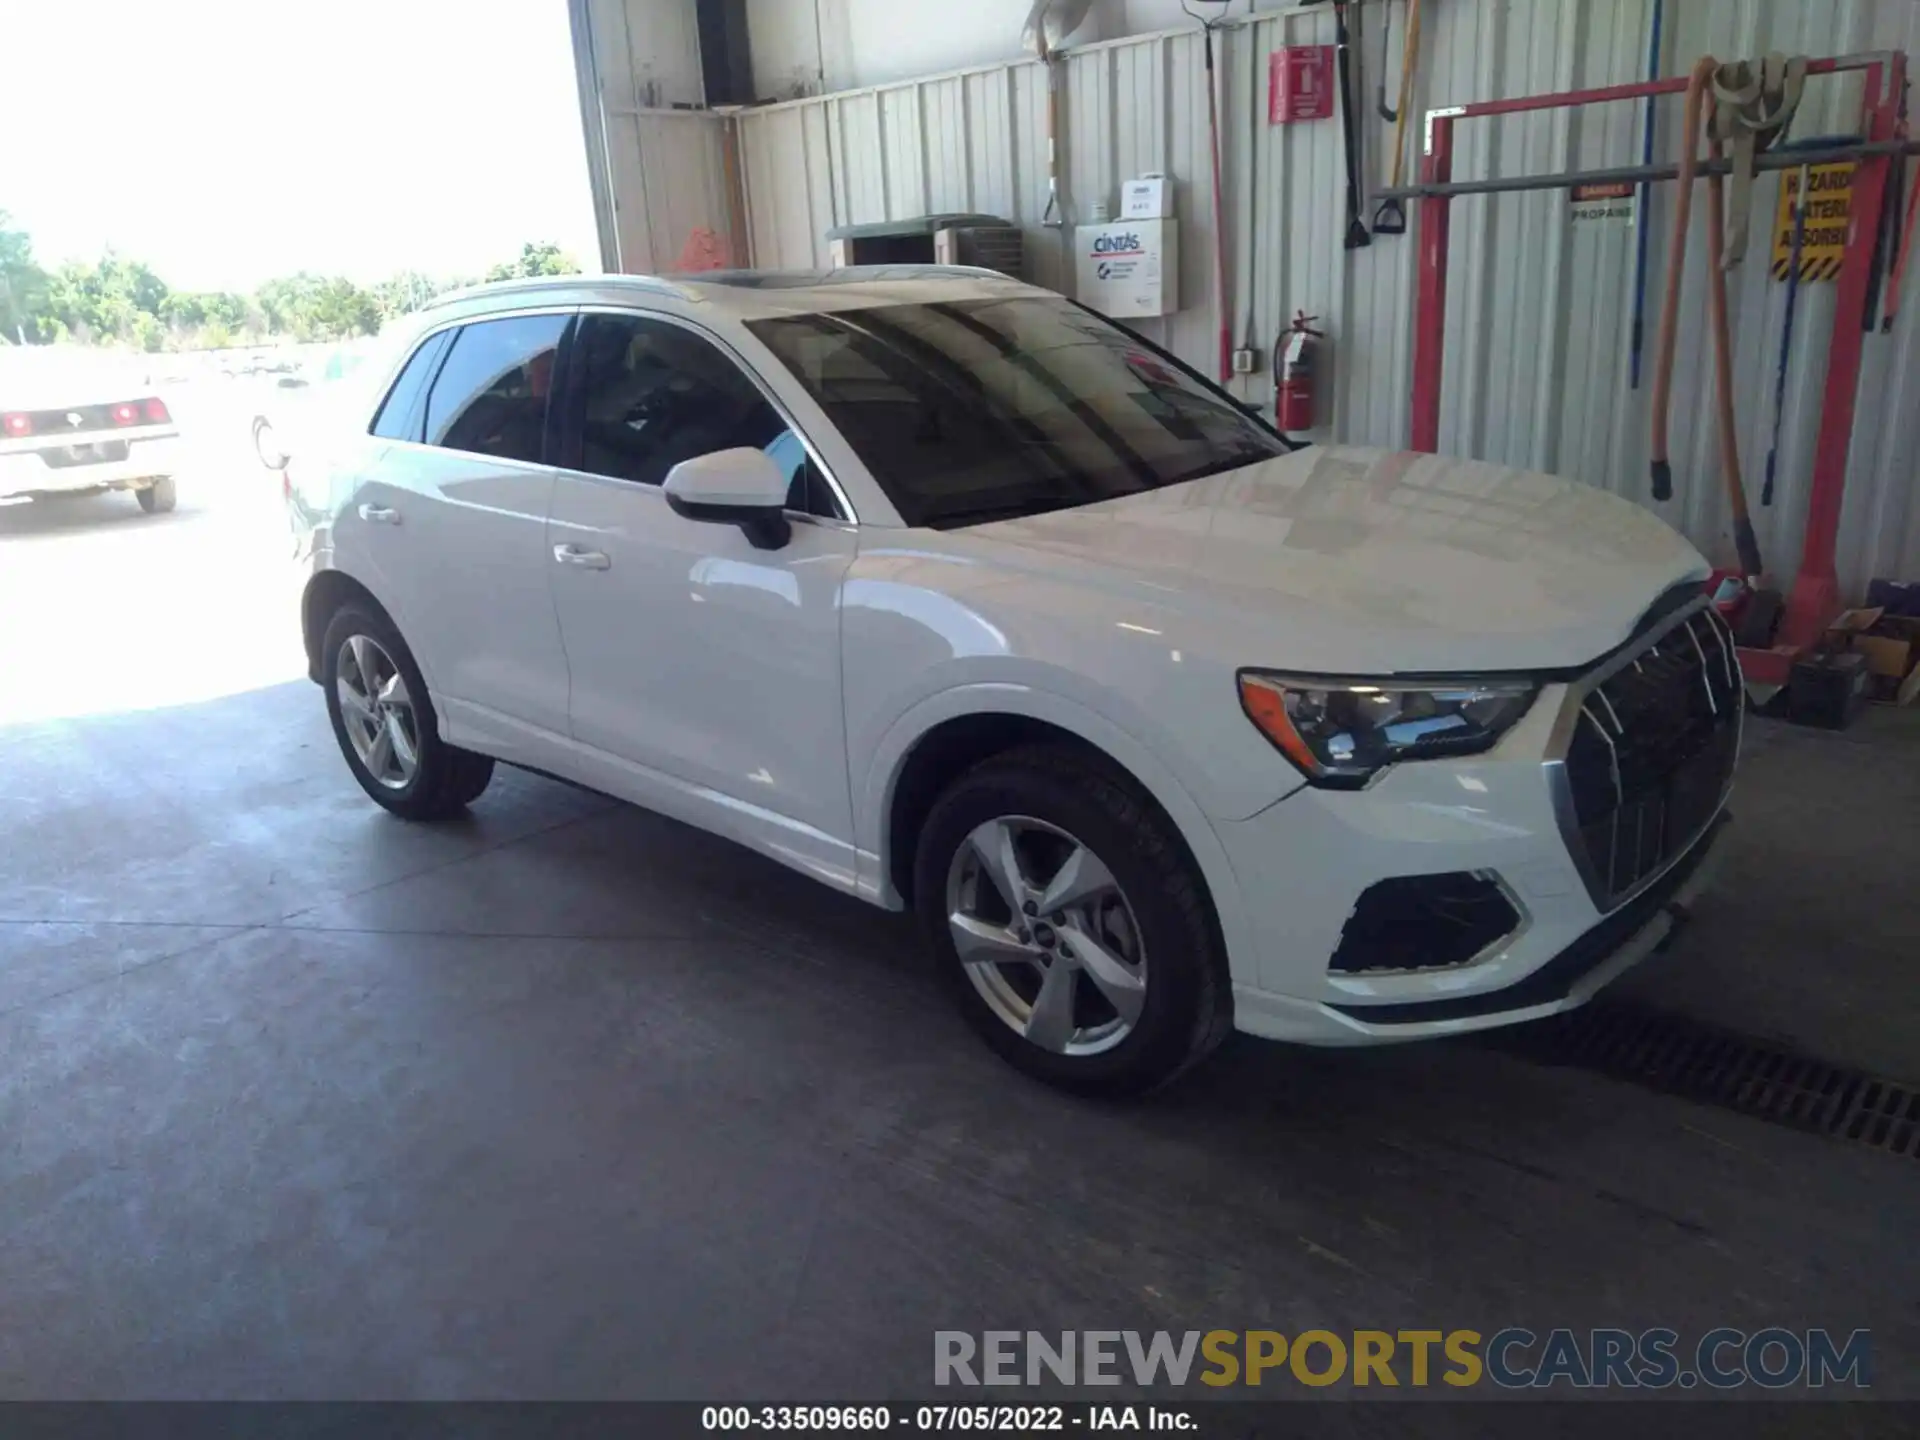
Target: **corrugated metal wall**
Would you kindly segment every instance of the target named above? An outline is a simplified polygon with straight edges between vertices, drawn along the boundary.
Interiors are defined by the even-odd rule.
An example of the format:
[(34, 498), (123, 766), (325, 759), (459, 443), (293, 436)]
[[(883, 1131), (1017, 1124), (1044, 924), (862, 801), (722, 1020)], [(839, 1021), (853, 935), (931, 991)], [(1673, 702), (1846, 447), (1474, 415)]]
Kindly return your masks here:
[(701, 230), (723, 237), (732, 248), (731, 263), (744, 262), (744, 247), (733, 243), (727, 200), (724, 154), (725, 119), (708, 111), (672, 107), (699, 103), (703, 95), (693, 8), (689, 0), (569, 0), (584, 126), (605, 266), (634, 273), (658, 273), (683, 268), (689, 242)]
[[(1628, 225), (1572, 225), (1564, 192), (1465, 199), (1455, 202), (1442, 449), (1567, 474), (1645, 500), (1647, 393), (1627, 387), (1634, 237)], [(1323, 436), (1364, 443), (1406, 443), (1416, 232), (1345, 252), (1339, 122), (1267, 126), (1265, 57), (1283, 44), (1332, 43), (1333, 16), (1321, 7), (1266, 16), (1219, 34), (1231, 329), (1266, 351), (1295, 307), (1323, 316), (1334, 338)], [(1040, 226), (1046, 198), (1046, 76), (1039, 64), (1020, 63), (754, 110), (740, 117), (753, 263), (778, 267), (824, 265), (829, 226), (957, 209), (1000, 213), (1026, 228), (1034, 281), (1071, 291), (1058, 235)], [(1203, 46), (1197, 30), (1108, 43), (1073, 52), (1064, 63), (1066, 188), (1077, 217), (1135, 173), (1161, 169), (1177, 179), (1184, 306), (1155, 335), (1202, 369), (1214, 365), (1218, 319), (1210, 282), (1211, 206)], [(1417, 108), (1643, 79), (1652, 0), (1438, 0), (1428, 5)], [(1920, 327), (1907, 311), (1892, 334), (1869, 339), (1839, 558), (1843, 581), (1856, 589), (1870, 574), (1920, 574)], [(1920, 5), (1859, 0), (1668, 0), (1664, 72), (1682, 74), (1697, 54), (1840, 53), (1920, 44)], [(1631, 163), (1639, 157), (1639, 105), (1463, 122), (1455, 173), (1462, 178)], [(1762, 546), (1783, 579), (1797, 562), (1832, 312), (1832, 285), (1802, 287), (1775, 506), (1755, 513)], [(1771, 396), (1785, 292), (1766, 275), (1767, 224), (1778, 181), (1760, 178), (1750, 261), (1732, 277), (1743, 458), (1756, 496), (1771, 431)], [(1661, 510), (1717, 559), (1729, 552), (1709, 407), (1711, 360), (1695, 327), (1680, 339), (1673, 442), (1678, 496)], [(1858, 79), (1813, 79), (1795, 134), (1852, 130), (1858, 113)], [(1656, 187), (1648, 293), (1658, 297), (1673, 186)], [(1364, 132), (1373, 184), (1384, 183), (1392, 127), (1372, 119)], [(1704, 316), (1704, 239), (1696, 246), (1684, 296), (1691, 319)], [(1680, 102), (1660, 104), (1657, 154), (1675, 154)], [(1381, 6), (1370, 4), (1366, 64), (1377, 68)], [(1265, 368), (1242, 392), (1270, 395)], [(1405, 11), (1395, 3), (1394, 67)]]
[(725, 180), (724, 119), (706, 112), (646, 110), (612, 111), (606, 120), (619, 243), (617, 268), (630, 273), (653, 274), (710, 267), (696, 258), (699, 236), (707, 232), (721, 240), (724, 264), (745, 264), (745, 255), (732, 242)]

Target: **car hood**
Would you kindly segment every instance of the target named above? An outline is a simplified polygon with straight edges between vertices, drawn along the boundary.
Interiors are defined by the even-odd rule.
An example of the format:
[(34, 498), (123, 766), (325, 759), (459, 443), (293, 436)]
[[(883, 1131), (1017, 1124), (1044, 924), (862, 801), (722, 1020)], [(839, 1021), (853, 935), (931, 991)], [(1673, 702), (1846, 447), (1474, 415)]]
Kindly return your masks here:
[(1231, 643), (1250, 665), (1355, 674), (1557, 668), (1585, 664), (1625, 640), (1653, 602), (1677, 583), (1707, 577), (1707, 563), (1685, 539), (1647, 509), (1591, 486), (1532, 472), (1448, 457), (1351, 447), (1312, 447), (1292, 455), (1144, 494), (947, 533), (981, 557), (1110, 593), (1120, 624), (1144, 609), (1192, 644)]

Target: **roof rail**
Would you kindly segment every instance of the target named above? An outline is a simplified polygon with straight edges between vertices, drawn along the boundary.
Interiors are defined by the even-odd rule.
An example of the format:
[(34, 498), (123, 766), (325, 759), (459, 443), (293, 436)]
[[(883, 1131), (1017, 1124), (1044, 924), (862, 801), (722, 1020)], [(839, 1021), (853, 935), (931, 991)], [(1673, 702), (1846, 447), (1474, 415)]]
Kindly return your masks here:
[(582, 287), (638, 289), (685, 299), (692, 298), (689, 292), (675, 282), (656, 276), (625, 274), (575, 274), (517, 278), (470, 285), (438, 295), (423, 308), (430, 309), (474, 298)]

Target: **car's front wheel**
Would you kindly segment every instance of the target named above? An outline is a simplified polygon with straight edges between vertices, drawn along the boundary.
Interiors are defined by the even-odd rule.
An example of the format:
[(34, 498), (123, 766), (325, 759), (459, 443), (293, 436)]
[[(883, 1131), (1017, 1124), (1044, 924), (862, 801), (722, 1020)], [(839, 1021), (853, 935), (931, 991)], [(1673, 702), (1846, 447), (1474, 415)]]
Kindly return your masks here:
[(459, 813), (488, 787), (494, 768), (493, 759), (451, 746), (441, 739), (426, 684), (410, 651), (386, 616), (349, 603), (333, 616), (322, 643), (322, 677), (330, 720), (349, 768), (368, 795), (389, 811), (409, 820), (441, 820)]
[(136, 492), (139, 505), (144, 512), (151, 514), (172, 512), (177, 506), (177, 488), (173, 477), (163, 477), (141, 488)]
[(1051, 1083), (1086, 1093), (1130, 1094), (1161, 1086), (1210, 1053), (1231, 1029), (1230, 992), (1204, 882), (1166, 817), (1130, 780), (1066, 748), (1035, 747), (993, 758), (959, 778), (937, 802), (919, 838), (914, 878), (916, 911), (964, 1013), (993, 1048), (1019, 1068)]

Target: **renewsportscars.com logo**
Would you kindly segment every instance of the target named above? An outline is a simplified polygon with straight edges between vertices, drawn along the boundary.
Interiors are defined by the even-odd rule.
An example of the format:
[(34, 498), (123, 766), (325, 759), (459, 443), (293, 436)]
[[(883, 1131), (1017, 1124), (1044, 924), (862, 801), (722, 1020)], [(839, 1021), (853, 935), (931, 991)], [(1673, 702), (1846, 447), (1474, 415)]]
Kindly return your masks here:
[(1154, 1331), (935, 1331), (934, 1380), (938, 1386), (1162, 1386), (1259, 1387), (1265, 1384), (1372, 1387), (1493, 1386), (1509, 1389), (1715, 1389), (1849, 1386), (1861, 1390), (1871, 1386), (1871, 1332), (1853, 1331), (1718, 1328), (1688, 1343), (1672, 1329), (1553, 1329), (1542, 1333), (1511, 1326), (1486, 1336), (1477, 1330), (1310, 1330), (1291, 1335), (1272, 1330)]

